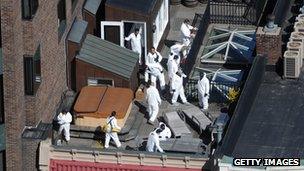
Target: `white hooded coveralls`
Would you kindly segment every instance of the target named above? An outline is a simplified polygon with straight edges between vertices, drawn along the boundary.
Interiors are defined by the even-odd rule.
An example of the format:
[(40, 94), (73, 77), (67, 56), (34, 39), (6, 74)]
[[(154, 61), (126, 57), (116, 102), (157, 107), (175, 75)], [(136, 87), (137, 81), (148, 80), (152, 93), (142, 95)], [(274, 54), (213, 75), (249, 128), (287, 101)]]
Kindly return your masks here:
[(155, 87), (151, 85), (146, 91), (146, 100), (148, 104), (148, 108), (147, 108), (149, 115), (149, 121), (154, 122), (157, 116), (159, 110), (159, 106), (161, 103), (161, 99), (158, 91)]
[(208, 108), (208, 103), (210, 87), (210, 83), (207, 77), (206, 76), (205, 72), (204, 75), (202, 79), (198, 81), (197, 85), (198, 89), (198, 93), (199, 105), (205, 110), (209, 109)]
[[(161, 90), (164, 90), (165, 88), (165, 80), (163, 72), (163, 68), (160, 63), (162, 59), (161, 53), (157, 52), (153, 54), (150, 51), (146, 57), (145, 62), (147, 66), (147, 68), (145, 72), (145, 81), (148, 82), (149, 78), (149, 74), (151, 74), (151, 82), (153, 82), (155, 86), (156, 84), (156, 80), (158, 79), (160, 84)], [(156, 60), (158, 56), (158, 61), (156, 61)]]
[(172, 134), (170, 128), (166, 126), (167, 125), (162, 122), (160, 122), (159, 125), (159, 127), (157, 128), (162, 129), (160, 128), (161, 124), (164, 124), (165, 125), (165, 129), (161, 132), (160, 132), (159, 136), (159, 140), (161, 141), (165, 141), (167, 138), (171, 138)]
[(189, 46), (190, 42), (191, 34), (191, 30), (194, 29), (191, 25), (184, 23), (181, 25), (181, 29), (182, 41), (184, 45)]
[[(110, 147), (109, 146), (110, 139), (114, 139), (113, 140), (118, 148), (119, 147), (121, 146), (121, 142), (120, 142), (118, 137), (117, 132), (112, 132), (112, 131), (108, 133), (105, 133), (105, 143), (104, 147), (106, 148)], [(117, 123), (117, 119), (113, 116), (107, 118), (107, 123), (110, 123), (111, 127), (114, 128), (120, 129), (122, 128), (118, 126)]]
[(150, 133), (148, 139), (146, 149), (149, 152), (157, 152), (157, 150), (162, 153), (164, 152), (162, 148), (160, 147), (159, 140), (159, 135), (154, 131)]
[(141, 37), (141, 29), (140, 29), (138, 34), (137, 35), (136, 37), (135, 33), (131, 33), (128, 37), (125, 38), (126, 41), (131, 41), (131, 45), (132, 51), (137, 52), (139, 55), (139, 62), (140, 66), (142, 64), (141, 59), (142, 50)]
[[(169, 55), (168, 62), (171, 58), (172, 60), (174, 56), (177, 55), (179, 57), (177, 61), (179, 62), (177, 63), (179, 66), (180, 62), (180, 58), (181, 60), (180, 53), (182, 50), (184, 46), (183, 44), (178, 43), (170, 47), (170, 53), (172, 53), (172, 55)], [(183, 54), (184, 56), (186, 55), (183, 50)]]
[(178, 71), (178, 63), (177, 65), (178, 61), (179, 60), (174, 60), (173, 57), (170, 61), (169, 59), (167, 63), (168, 69), (168, 76), (170, 80), (170, 83), (172, 79), (174, 74)]
[(173, 104), (177, 102), (178, 97), (180, 96), (181, 99), (183, 103), (187, 103), (187, 100), (185, 96), (183, 84), (183, 77), (179, 76), (176, 73), (174, 74), (173, 75), (171, 86), (172, 86), (171, 88), (173, 92), (172, 102)]
[(57, 116), (58, 124), (60, 124), (60, 125), (59, 129), (58, 134), (61, 135), (63, 131), (65, 138), (65, 140), (68, 141), (70, 140), (70, 124), (72, 121), (72, 116), (70, 112), (68, 112), (65, 114), (61, 113)]

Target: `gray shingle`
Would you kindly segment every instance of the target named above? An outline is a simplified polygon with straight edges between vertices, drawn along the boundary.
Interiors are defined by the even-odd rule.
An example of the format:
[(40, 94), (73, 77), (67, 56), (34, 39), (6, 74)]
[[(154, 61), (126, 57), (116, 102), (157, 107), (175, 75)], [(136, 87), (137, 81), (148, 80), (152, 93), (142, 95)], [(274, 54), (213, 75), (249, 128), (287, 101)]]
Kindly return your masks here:
[(102, 0), (87, 0), (87, 2), (85, 4), (84, 9), (95, 15), (96, 14), (98, 9), (100, 5)]
[(84, 35), (88, 24), (86, 21), (80, 20), (76, 20), (73, 24), (73, 25), (70, 32), (68, 36), (68, 40), (76, 43), (80, 43), (80, 42)]
[(133, 72), (138, 60), (138, 54), (128, 49), (119, 46), (110, 42), (101, 39), (92, 35), (87, 35), (87, 36), (83, 44), (78, 56), (76, 58), (93, 65), (129, 79)]

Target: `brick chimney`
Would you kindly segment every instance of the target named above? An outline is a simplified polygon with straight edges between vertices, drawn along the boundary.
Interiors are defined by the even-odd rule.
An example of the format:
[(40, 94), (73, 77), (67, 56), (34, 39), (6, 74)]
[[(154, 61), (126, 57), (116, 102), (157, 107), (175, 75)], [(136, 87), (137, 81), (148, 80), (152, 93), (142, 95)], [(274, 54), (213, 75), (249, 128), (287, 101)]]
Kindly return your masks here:
[(256, 35), (256, 49), (257, 55), (267, 55), (268, 59), (267, 65), (276, 65), (279, 59), (282, 55), (282, 33), (281, 28), (274, 24), (274, 16), (269, 14), (268, 18), (268, 22), (266, 26), (264, 27), (258, 27)]

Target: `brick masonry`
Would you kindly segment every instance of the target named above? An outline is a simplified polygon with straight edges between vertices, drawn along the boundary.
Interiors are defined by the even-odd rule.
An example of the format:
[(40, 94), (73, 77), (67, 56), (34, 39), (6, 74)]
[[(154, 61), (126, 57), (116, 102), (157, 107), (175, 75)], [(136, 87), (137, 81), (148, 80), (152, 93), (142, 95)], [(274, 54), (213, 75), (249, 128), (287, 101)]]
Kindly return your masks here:
[(263, 31), (263, 27), (258, 27), (258, 29), (256, 35), (256, 49), (257, 55), (267, 55), (268, 59), (267, 65), (275, 65), (278, 61), (278, 59), (282, 57), (282, 32), (280, 27), (274, 32), (268, 33)]
[[(58, 41), (57, 16), (57, 4), (60, 0), (39, 0), (39, 8), (31, 21), (22, 20), (21, 15), (21, 0), (1, 0), (1, 26), (3, 58), (3, 71), (5, 120), (6, 132), (6, 166), (8, 171), (34, 170), (36, 166), (30, 167), (31, 163), (36, 163), (36, 152), (38, 147), (36, 143), (22, 142), (21, 134), (25, 126), (36, 126), (39, 121), (50, 122), (54, 115), (63, 91), (67, 90), (66, 81), (66, 60), (65, 39), (75, 18), (82, 19), (82, 8), (85, 0), (79, 0), (75, 10), (72, 12), (72, 7), (71, 0), (66, 0), (66, 6), (67, 26), (63, 35)], [(41, 47), (41, 83), (35, 95), (33, 96), (24, 96), (24, 89), (23, 55), (34, 55), (39, 43)]]

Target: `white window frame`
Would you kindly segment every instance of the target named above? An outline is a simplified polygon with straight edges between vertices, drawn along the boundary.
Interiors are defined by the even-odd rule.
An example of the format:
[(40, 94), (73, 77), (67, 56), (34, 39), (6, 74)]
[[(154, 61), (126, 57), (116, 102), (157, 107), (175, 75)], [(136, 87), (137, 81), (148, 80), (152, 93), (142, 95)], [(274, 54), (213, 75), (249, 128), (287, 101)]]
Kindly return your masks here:
[[(135, 21), (129, 20), (122, 20), (123, 26), (124, 29), (124, 24), (127, 23), (134, 23), (143, 24), (144, 26), (145, 27), (140, 29), (142, 29), (141, 38), (142, 38), (141, 41), (142, 45), (144, 45), (145, 49), (144, 57), (146, 56), (148, 52), (147, 45), (147, 31), (146, 22)], [(124, 35), (124, 37), (130, 36), (128, 35)], [(144, 33), (144, 36), (142, 36), (143, 35)], [(144, 44), (143, 43), (144, 41)]]
[(119, 26), (120, 30), (120, 45), (121, 47), (125, 47), (124, 44), (124, 38), (130, 35), (124, 35), (124, 23), (134, 23), (143, 24), (144, 26), (143, 31), (142, 29), (142, 34), (144, 34), (143, 38), (142, 36), (142, 41), (144, 41), (145, 51), (144, 56), (146, 56), (148, 51), (147, 42), (147, 31), (146, 22), (137, 21), (127, 20), (124, 20), (120, 21), (101, 21), (101, 38), (104, 39), (104, 27), (107, 26)]
[(123, 22), (111, 21), (101, 21), (101, 38), (104, 39), (105, 39), (104, 28), (106, 26), (118, 26), (120, 30), (120, 46), (124, 47), (124, 31)]

